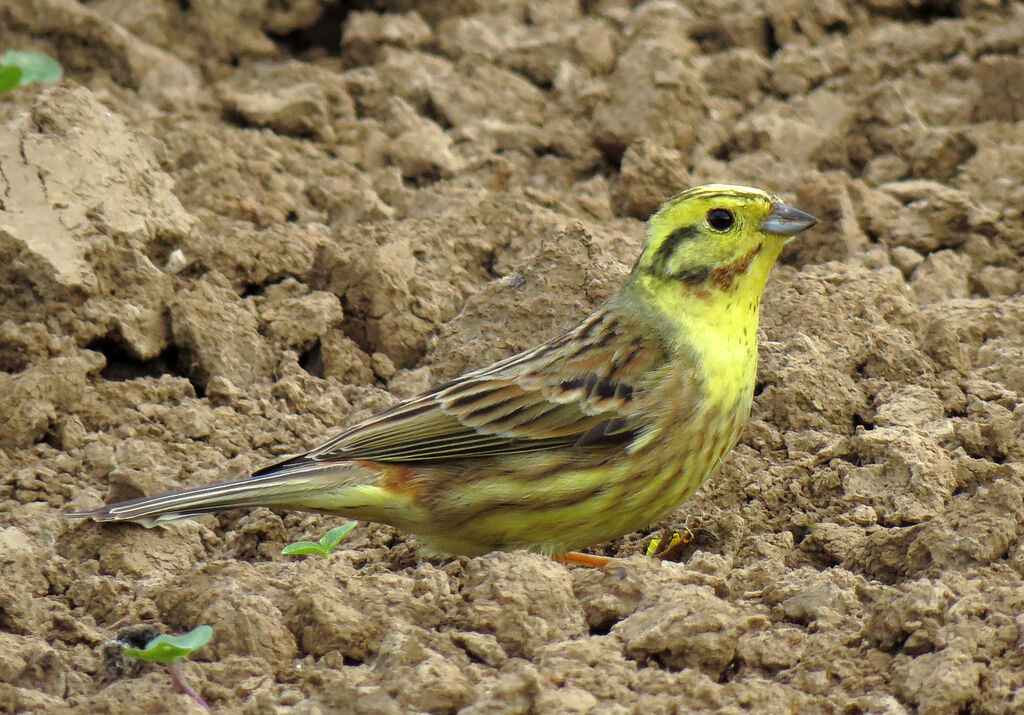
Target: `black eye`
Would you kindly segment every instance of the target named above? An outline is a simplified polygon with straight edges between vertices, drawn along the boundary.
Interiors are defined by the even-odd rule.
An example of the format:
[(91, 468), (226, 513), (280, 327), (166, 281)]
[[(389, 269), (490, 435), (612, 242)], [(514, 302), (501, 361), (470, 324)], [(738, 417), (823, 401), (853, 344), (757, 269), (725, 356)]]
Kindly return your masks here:
[(707, 217), (708, 222), (711, 227), (718, 231), (725, 231), (732, 227), (734, 223), (734, 217), (731, 211), (725, 209), (717, 208), (709, 211)]

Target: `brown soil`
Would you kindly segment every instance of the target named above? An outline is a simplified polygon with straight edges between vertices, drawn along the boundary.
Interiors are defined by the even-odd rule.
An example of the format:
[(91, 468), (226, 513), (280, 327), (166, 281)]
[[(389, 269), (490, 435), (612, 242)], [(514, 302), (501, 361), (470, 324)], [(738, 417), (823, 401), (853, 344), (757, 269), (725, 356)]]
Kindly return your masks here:
[[(186, 666), (191, 680), (217, 712), (666, 713), (677, 711), (1003, 713), (1024, 710), (1024, 17), (1020, 4), (987, 0), (843, 1), (703, 0), (697, 3), (536, 0), (354, 3), (205, 0), (0, 0), (0, 47), (46, 50), (67, 69), (60, 86), (19, 88), (0, 103), (0, 666), (0, 711), (197, 712), (160, 667), (125, 663), (107, 641), (142, 625), (173, 633), (212, 623), (215, 639)], [(68, 522), (66, 510), (241, 475), (439, 380), (540, 341), (573, 323), (616, 288), (638, 251), (646, 215), (675, 190), (714, 179), (780, 190), (824, 222), (789, 248), (766, 293), (757, 402), (743, 440), (716, 476), (670, 520), (597, 550), (626, 558), (622, 569), (571, 569), (526, 552), (453, 559), (425, 559), (412, 540), (384, 526), (363, 523), (330, 561), (281, 557), (285, 543), (318, 536), (340, 520), (257, 508), (153, 530)], [(671, 563), (641, 556), (650, 536), (687, 523), (696, 537)]]

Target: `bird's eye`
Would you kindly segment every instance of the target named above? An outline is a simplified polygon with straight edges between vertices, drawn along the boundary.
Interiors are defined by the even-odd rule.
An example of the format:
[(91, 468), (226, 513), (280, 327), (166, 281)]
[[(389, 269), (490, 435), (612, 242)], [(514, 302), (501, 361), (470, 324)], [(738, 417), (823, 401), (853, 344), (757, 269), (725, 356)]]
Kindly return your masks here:
[(708, 224), (714, 229), (718, 231), (725, 231), (732, 227), (734, 223), (734, 217), (731, 211), (725, 209), (717, 208), (709, 211), (707, 215)]

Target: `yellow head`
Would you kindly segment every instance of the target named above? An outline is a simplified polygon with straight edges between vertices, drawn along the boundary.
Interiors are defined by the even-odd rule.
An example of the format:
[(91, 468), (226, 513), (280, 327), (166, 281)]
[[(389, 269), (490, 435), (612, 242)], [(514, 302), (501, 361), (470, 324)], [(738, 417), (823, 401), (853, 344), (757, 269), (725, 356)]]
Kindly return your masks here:
[(737, 349), (753, 366), (760, 298), (772, 267), (785, 243), (794, 235), (818, 223), (817, 219), (782, 202), (778, 197), (754, 188), (718, 184), (695, 187), (668, 200), (650, 220), (646, 245), (618, 299), (619, 305), (675, 345), (694, 346), (726, 356), (729, 349)]
[(745, 286), (761, 291), (768, 272), (750, 270), (756, 265), (770, 269), (785, 243), (793, 236), (817, 223), (817, 219), (784, 203), (778, 197), (751, 187), (712, 184), (689, 189), (668, 200), (650, 220), (647, 243), (634, 271), (657, 282), (677, 282), (696, 294), (721, 292), (739, 288), (749, 280), (760, 281), (759, 285)]

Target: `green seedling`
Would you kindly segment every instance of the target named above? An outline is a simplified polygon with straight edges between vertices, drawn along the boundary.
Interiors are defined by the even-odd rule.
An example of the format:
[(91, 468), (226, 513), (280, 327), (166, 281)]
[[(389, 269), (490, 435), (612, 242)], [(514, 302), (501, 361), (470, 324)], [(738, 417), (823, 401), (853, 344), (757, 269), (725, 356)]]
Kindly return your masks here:
[(351, 522), (345, 525), (331, 529), (317, 542), (300, 541), (287, 545), (282, 551), (282, 555), (301, 555), (318, 554), (323, 558), (327, 559), (337, 546), (352, 530), (356, 526), (356, 522)]
[(144, 649), (129, 647), (122, 648), (123, 655), (137, 659), (164, 664), (168, 666), (175, 683), (181, 692), (198, 702), (204, 709), (209, 710), (209, 706), (203, 699), (185, 680), (182, 664), (183, 660), (196, 650), (206, 645), (212, 637), (212, 628), (207, 625), (202, 625), (181, 636), (160, 635), (148, 642)]
[(144, 649), (128, 647), (123, 649), (123, 654), (137, 659), (166, 664), (172, 664), (188, 657), (191, 653), (207, 644), (212, 636), (212, 626), (202, 625), (181, 636), (160, 635), (150, 641)]
[(15, 65), (9, 65), (0, 67), (0, 92), (7, 92), (12, 90), (20, 84), (23, 74), (21, 68)]
[(30, 84), (34, 82), (47, 83), (56, 82), (61, 78), (63, 71), (59, 63), (47, 55), (39, 52), (8, 50), (0, 59), (0, 91), (8, 91), (18, 86)]

